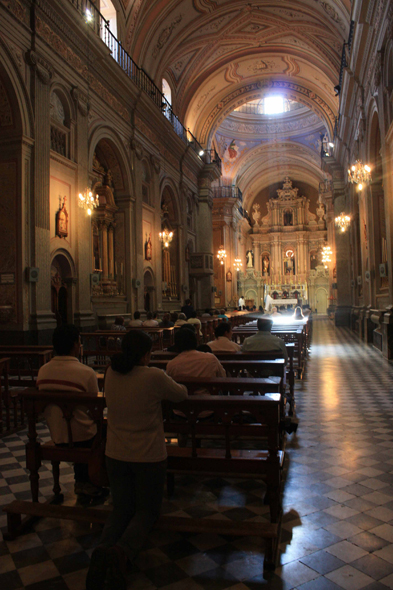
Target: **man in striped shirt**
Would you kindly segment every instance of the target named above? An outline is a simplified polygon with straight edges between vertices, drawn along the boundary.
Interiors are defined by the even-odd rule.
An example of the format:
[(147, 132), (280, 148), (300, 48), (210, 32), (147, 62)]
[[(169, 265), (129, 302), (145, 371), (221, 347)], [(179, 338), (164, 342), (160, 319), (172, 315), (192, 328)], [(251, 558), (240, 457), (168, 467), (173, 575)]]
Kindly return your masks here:
[[(55, 355), (51, 360), (40, 368), (37, 378), (37, 386), (39, 390), (77, 391), (82, 392), (99, 392), (97, 376), (92, 368), (79, 362), (80, 342), (79, 330), (72, 324), (56, 327), (53, 336), (53, 343)], [(76, 408), (71, 423), (71, 428), (74, 447), (90, 448), (97, 432), (96, 424), (82, 408)], [(55, 405), (49, 405), (45, 410), (45, 416), (53, 442), (60, 446), (68, 446), (69, 441), (66, 421), (59, 407)], [(91, 483), (88, 476), (88, 464), (75, 464), (74, 465), (75, 483), (75, 493), (91, 496), (101, 495), (102, 490)]]

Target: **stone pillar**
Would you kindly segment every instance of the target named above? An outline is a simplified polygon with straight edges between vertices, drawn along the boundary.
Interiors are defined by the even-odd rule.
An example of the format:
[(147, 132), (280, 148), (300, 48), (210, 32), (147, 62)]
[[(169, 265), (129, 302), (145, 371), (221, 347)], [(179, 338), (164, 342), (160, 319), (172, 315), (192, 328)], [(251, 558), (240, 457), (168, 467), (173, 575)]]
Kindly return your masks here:
[[(335, 314), (335, 325), (340, 326), (350, 326), (351, 308), (352, 301), (351, 297), (350, 274), (350, 245), (349, 232), (341, 232), (338, 227), (335, 232), (336, 258), (337, 288), (337, 308)], [(345, 211), (345, 195), (342, 193), (335, 197), (334, 204), (334, 213), (336, 217), (343, 211)]]
[(31, 83), (35, 120), (34, 159), (34, 192), (32, 196), (32, 243), (31, 266), (39, 268), (39, 280), (35, 283), (30, 283), (31, 293), (31, 306), (30, 329), (37, 332), (37, 342), (42, 343), (49, 342), (52, 329), (56, 326), (55, 317), (51, 310), (51, 282), (50, 259), (50, 209), (49, 188), (50, 166), (50, 85), (52, 77), (51, 67), (32, 50), (27, 54), (27, 60), (31, 70)]
[(254, 249), (254, 267), (257, 272), (261, 271), (261, 252), (260, 243), (255, 241), (253, 245)]
[(108, 228), (107, 224), (104, 220), (101, 224), (102, 246), (102, 272), (103, 270), (102, 277), (104, 280), (108, 278)]
[(108, 258), (109, 276), (113, 281), (114, 279), (114, 225), (113, 223), (109, 226), (108, 231)]

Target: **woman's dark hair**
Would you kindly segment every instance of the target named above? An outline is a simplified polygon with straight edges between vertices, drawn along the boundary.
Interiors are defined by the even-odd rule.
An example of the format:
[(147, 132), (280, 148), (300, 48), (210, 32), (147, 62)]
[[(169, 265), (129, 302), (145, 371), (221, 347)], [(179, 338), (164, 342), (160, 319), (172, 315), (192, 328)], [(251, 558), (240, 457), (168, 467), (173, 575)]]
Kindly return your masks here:
[(176, 312), (172, 312), (171, 315), (171, 320), (174, 322), (176, 322), (178, 318), (178, 313)]
[(122, 352), (113, 356), (111, 360), (111, 368), (115, 371), (122, 374), (126, 374), (130, 372), (152, 348), (152, 341), (149, 335), (145, 332), (141, 330), (132, 330), (123, 337), (121, 346), (122, 348)]
[(124, 318), (120, 316), (117, 316), (115, 319), (115, 325), (120, 325), (121, 327), (124, 323)]
[(196, 350), (200, 352), (208, 353), (212, 353), (212, 351), (211, 347), (206, 344), (202, 344), (198, 346)]

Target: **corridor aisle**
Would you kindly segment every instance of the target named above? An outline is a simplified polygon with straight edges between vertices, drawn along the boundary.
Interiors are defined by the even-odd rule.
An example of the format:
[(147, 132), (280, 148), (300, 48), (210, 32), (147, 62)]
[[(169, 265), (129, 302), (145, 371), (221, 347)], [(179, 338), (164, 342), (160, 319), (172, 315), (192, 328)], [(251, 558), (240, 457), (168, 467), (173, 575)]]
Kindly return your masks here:
[[(382, 590), (393, 586), (393, 368), (374, 350), (361, 344), (348, 329), (336, 328), (327, 318), (314, 321), (313, 345), (305, 378), (297, 387), (297, 413), (300, 420), (298, 433), (288, 438), (280, 566), (265, 581), (262, 576), (263, 552), (257, 539), (153, 532), (129, 574), (129, 588), (140, 590), (262, 590), (338, 590)], [(0, 542), (0, 590), (84, 590), (86, 573), (92, 548), (99, 537), (100, 527), (43, 518), (28, 534), (12, 542)], [(164, 499), (163, 513), (181, 516), (222, 518), (243, 521), (263, 521), (268, 518), (268, 508), (261, 502), (266, 490), (262, 482), (253, 480), (234, 480), (220, 477), (203, 479), (180, 475), (176, 480), (176, 495), (170, 500)], [(30, 498), (28, 475), (25, 470), (24, 447), (27, 436), (25, 432), (0, 440), (0, 506), (17, 499)], [(68, 505), (74, 504), (72, 467), (62, 464), (61, 479)], [(52, 483), (50, 464), (44, 464), (40, 472), (40, 501), (51, 495)], [(50, 435), (45, 425), (39, 425), (40, 437), (47, 441)], [(5, 516), (0, 516), (0, 526), (5, 528)]]
[(305, 379), (297, 393), (297, 411), (300, 421), (297, 438), (288, 443), (289, 466), (285, 486), (284, 507), (285, 521), (282, 541), (289, 540), (291, 530), (293, 539), (286, 546), (282, 545), (281, 568), (275, 572), (282, 577), (284, 589), (296, 587), (305, 590), (328, 590), (338, 588), (375, 590), (393, 587), (393, 369), (373, 347), (362, 345), (349, 329), (335, 327), (328, 319), (315, 321), (312, 349)]

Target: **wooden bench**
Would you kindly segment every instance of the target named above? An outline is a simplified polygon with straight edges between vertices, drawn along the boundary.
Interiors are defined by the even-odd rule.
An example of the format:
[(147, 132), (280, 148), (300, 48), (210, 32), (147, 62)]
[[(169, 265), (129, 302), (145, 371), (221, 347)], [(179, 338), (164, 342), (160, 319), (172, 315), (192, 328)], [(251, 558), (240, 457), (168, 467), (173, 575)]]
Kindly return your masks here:
[[(262, 352), (222, 352), (214, 351), (213, 353), (221, 362), (228, 361), (257, 361), (274, 361), (277, 359), (282, 360), (280, 351)], [(286, 346), (288, 357), (288, 364), (286, 368), (287, 376), (287, 380), (289, 387), (289, 395), (287, 400), (289, 403), (289, 415), (293, 414), (295, 406), (294, 383), (295, 383), (294, 362), (294, 351), (295, 347), (294, 343), (288, 343)], [(152, 361), (169, 360), (176, 357), (178, 353), (163, 351), (157, 351), (152, 353)]]
[(53, 355), (53, 347), (49, 346), (2, 346), (0, 348), (0, 354), (10, 358), (9, 367), (8, 382), (9, 386), (20, 386), (24, 387), (34, 384), (40, 367), (50, 360)]
[[(224, 399), (220, 396), (192, 396), (180, 404), (163, 403), (164, 426), (165, 432), (189, 433), (192, 447), (184, 448), (168, 445), (169, 491), (173, 490), (174, 474), (180, 472), (215, 474), (219, 473), (237, 477), (253, 477), (266, 480), (270, 511), (271, 523), (240, 523), (205, 519), (173, 518), (169, 516), (160, 518), (158, 526), (170, 530), (237, 535), (255, 535), (267, 539), (267, 549), (265, 557), (265, 567), (275, 567), (281, 520), (281, 470), (285, 454), (279, 448), (281, 395), (273, 394), (263, 398), (247, 398), (236, 396)], [(29, 424), (29, 440), (26, 446), (26, 466), (30, 471), (32, 502), (13, 502), (2, 509), (7, 513), (8, 538), (13, 538), (25, 529), (26, 521), (22, 522), (21, 515), (70, 519), (88, 522), (105, 522), (107, 515), (105, 511), (57, 505), (61, 499), (59, 480), (59, 461), (88, 462), (90, 449), (73, 448), (70, 421), (74, 407), (83, 406), (97, 423), (99, 439), (102, 434), (103, 411), (105, 406), (105, 398), (97, 394), (66, 392), (40, 391), (28, 389), (23, 392)], [(51, 443), (41, 444), (37, 437), (36, 426), (37, 418), (49, 404), (59, 405), (67, 421), (70, 440), (69, 447), (57, 447)], [(38, 503), (39, 469), (44, 458), (52, 462), (54, 477), (54, 491), (57, 501), (56, 505)], [(234, 448), (238, 438), (243, 437), (264, 437), (267, 441), (267, 450), (251, 451)], [(196, 438), (199, 433), (221, 435), (225, 441), (224, 449), (197, 448)], [(215, 416), (210, 422), (198, 420), (198, 414), (206, 411), (210, 412)], [(176, 407), (187, 417), (179, 423), (175, 420), (173, 411)], [(247, 424), (243, 419), (245, 411), (255, 416), (254, 424)]]

